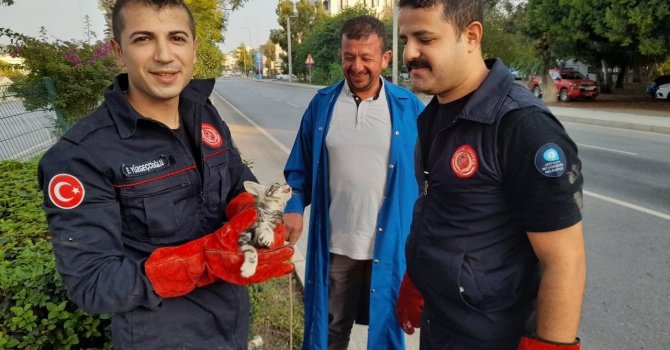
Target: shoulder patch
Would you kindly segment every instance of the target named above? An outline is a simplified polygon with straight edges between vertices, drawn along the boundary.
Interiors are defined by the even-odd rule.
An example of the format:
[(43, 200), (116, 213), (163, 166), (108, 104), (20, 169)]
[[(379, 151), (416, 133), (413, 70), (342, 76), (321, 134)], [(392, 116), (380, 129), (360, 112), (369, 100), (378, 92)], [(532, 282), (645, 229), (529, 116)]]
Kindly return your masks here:
[(49, 182), (48, 191), (48, 195), (51, 202), (56, 206), (62, 209), (73, 209), (82, 203), (85, 195), (84, 185), (73, 175), (61, 173), (53, 176)]
[(223, 139), (221, 135), (217, 129), (212, 125), (208, 123), (203, 122), (201, 128), (202, 140), (205, 144), (211, 148), (216, 148), (220, 147), (223, 143)]
[(465, 179), (472, 177), (477, 172), (479, 163), (477, 153), (472, 146), (465, 144), (458, 147), (453, 154), (450, 164), (452, 170), (456, 176), (460, 178)]
[(559, 177), (564, 174), (566, 167), (566, 159), (563, 151), (558, 145), (551, 143), (547, 143), (539, 148), (535, 155), (535, 167), (541, 175), (548, 177)]

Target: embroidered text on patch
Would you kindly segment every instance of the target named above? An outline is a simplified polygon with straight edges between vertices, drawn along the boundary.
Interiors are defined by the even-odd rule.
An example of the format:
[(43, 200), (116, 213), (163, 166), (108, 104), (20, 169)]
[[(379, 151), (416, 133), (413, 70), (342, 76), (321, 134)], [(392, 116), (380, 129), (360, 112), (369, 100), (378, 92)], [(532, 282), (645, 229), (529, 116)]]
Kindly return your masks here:
[(535, 155), (535, 164), (536, 168), (541, 175), (548, 177), (560, 177), (565, 173), (566, 167), (566, 160), (562, 149), (557, 145), (552, 143), (548, 143), (539, 148)]
[(123, 174), (127, 177), (134, 177), (143, 175), (151, 173), (167, 168), (170, 164), (169, 158), (163, 155), (162, 155), (157, 159), (147, 161), (137, 164), (122, 164), (122, 170)]

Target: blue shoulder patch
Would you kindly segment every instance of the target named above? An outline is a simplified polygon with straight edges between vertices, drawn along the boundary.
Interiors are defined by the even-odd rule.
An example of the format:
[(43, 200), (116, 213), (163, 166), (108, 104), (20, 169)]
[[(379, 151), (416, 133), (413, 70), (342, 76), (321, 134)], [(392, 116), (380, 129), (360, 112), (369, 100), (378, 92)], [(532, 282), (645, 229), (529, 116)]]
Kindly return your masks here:
[(535, 156), (535, 167), (541, 175), (548, 177), (559, 177), (564, 174), (566, 167), (566, 161), (564, 153), (558, 145), (552, 143), (548, 143), (539, 148)]

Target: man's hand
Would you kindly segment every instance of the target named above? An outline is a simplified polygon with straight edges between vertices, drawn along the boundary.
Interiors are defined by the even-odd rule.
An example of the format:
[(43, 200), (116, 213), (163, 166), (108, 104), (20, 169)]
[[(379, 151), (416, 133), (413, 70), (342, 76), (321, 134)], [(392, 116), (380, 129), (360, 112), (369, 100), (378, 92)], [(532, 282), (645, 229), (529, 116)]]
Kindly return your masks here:
[(261, 282), (270, 278), (282, 276), (293, 271), (294, 267), (289, 261), (293, 253), (293, 248), (283, 246), (285, 232), (280, 224), (275, 230), (275, 240), (276, 244), (269, 248), (258, 250), (258, 265), (255, 273), (247, 278), (241, 276), (241, 267), (244, 261), (244, 256), (237, 243), (241, 232), (249, 229), (256, 222), (257, 210), (246, 205), (248, 200), (246, 194), (236, 208), (229, 208), (227, 212), (236, 214), (219, 229), (199, 239), (178, 246), (157, 248), (150, 256), (145, 263), (145, 272), (155, 291), (158, 295), (164, 298), (181, 296), (188, 293), (197, 287), (201, 287), (212, 283), (219, 279), (238, 285), (244, 285)]
[(287, 239), (290, 246), (293, 246), (299, 239), (303, 229), (303, 215), (296, 213), (286, 213), (283, 218)]
[(404, 332), (411, 335), (415, 332), (415, 328), (420, 328), (420, 319), (424, 304), (423, 298), (419, 291), (418, 291), (406, 272), (401, 284), (398, 299), (396, 303), (396, 315), (399, 323)]

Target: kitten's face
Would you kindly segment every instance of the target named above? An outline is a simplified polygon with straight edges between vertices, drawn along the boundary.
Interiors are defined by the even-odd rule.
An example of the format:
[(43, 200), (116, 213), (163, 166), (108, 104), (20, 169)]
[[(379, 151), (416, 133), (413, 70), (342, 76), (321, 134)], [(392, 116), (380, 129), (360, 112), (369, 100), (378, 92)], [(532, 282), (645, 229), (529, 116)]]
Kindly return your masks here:
[(291, 196), (292, 190), (288, 184), (283, 184), (275, 183), (269, 186), (260, 185), (260, 184), (249, 181), (245, 181), (244, 184), (245, 190), (254, 195), (257, 201), (270, 205), (277, 209), (283, 209)]
[(270, 186), (266, 188), (265, 195), (265, 201), (267, 202), (271, 201), (279, 204), (283, 209), (286, 204), (290, 198), (292, 192), (291, 187), (287, 184), (281, 184), (275, 183)]

